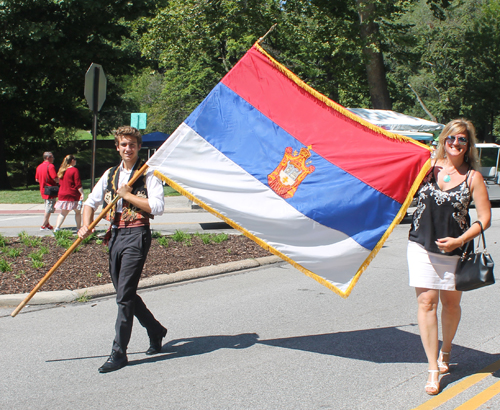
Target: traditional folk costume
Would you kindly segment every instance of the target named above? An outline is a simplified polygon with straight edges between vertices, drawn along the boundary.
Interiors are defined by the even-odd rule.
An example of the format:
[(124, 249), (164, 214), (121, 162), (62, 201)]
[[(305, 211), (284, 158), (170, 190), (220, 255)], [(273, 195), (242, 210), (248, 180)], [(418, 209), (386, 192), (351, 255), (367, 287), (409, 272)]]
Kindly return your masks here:
[[(116, 302), (118, 306), (118, 313), (115, 328), (116, 334), (112, 349), (121, 355), (125, 355), (131, 334), (134, 314), (147, 331), (150, 339), (160, 339), (165, 336), (166, 330), (154, 317), (136, 292), (142, 271), (151, 243), (150, 219), (155, 215), (162, 215), (164, 208), (164, 200), (163, 187), (159, 179), (154, 176), (152, 170), (148, 170), (146, 174), (138, 178), (132, 187), (132, 193), (137, 196), (148, 199), (151, 210), (151, 215), (120, 198), (105, 218), (111, 223), (109, 234), (109, 268), (112, 281), (116, 291)], [(105, 206), (113, 200), (119, 187), (127, 183), (132, 177), (134, 172), (142, 166), (142, 161), (138, 160), (131, 171), (123, 169), (123, 163), (106, 171), (98, 182), (84, 204), (95, 210), (103, 201)]]

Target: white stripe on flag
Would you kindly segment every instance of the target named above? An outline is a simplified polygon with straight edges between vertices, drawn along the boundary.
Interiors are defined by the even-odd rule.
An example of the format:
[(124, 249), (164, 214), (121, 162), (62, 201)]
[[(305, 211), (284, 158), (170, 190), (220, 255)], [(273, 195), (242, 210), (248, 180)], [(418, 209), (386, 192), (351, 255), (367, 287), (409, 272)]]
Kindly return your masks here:
[(342, 291), (346, 290), (351, 280), (370, 252), (345, 234), (322, 225), (303, 215), (270, 189), (229, 159), (216, 149), (187, 125), (183, 122), (148, 162), (149, 166), (171, 179), (208, 206), (220, 213), (310, 271), (328, 280)]

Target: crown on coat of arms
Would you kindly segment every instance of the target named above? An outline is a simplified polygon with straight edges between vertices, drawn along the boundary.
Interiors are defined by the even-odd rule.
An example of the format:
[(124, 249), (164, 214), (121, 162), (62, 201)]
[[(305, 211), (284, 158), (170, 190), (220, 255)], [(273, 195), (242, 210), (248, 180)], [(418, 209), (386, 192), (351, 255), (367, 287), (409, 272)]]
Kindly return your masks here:
[(284, 155), (276, 169), (272, 173), (268, 175), (268, 181), (270, 188), (280, 196), (285, 199), (293, 197), (298, 187), (302, 182), (306, 176), (314, 172), (315, 168), (316, 167), (307, 165), (312, 161), (307, 161), (311, 154), (310, 152), (311, 146), (307, 147), (308, 148), (302, 147), (298, 153), (293, 151), (292, 147), (286, 147)]

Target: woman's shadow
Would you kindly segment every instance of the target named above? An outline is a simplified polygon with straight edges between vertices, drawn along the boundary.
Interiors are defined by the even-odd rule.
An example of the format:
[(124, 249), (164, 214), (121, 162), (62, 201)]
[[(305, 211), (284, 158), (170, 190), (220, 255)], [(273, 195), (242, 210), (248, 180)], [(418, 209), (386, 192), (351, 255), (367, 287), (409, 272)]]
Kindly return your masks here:
[[(144, 363), (161, 361), (176, 358), (200, 355), (223, 349), (244, 349), (258, 344), (314, 353), (377, 363), (427, 363), (419, 335), (402, 329), (398, 327), (385, 327), (342, 332), (297, 336), (260, 340), (258, 333), (246, 333), (234, 335), (214, 335), (186, 338), (173, 340), (163, 345), (160, 354), (142, 359), (129, 361), (129, 365), (136, 365)], [(452, 359), (459, 360), (459, 366), (452, 362), (452, 374), (447, 375), (443, 381), (443, 387), (452, 382), (467, 376), (499, 359), (499, 355), (486, 353), (455, 344)], [(413, 327), (417, 325), (410, 324), (406, 326)], [(494, 372), (495, 377), (499, 372)]]

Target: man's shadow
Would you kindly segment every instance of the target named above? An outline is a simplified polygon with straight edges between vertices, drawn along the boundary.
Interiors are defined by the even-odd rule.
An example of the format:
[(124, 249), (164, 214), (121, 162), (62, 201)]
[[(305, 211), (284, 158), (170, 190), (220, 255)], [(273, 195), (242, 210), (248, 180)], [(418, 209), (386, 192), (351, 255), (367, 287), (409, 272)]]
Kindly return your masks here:
[(134, 365), (143, 363), (160, 361), (169, 359), (199, 355), (212, 352), (221, 349), (242, 349), (250, 347), (257, 343), (259, 336), (255, 333), (246, 333), (235, 335), (222, 335), (204, 336), (172, 340), (165, 344), (163, 346), (160, 354), (143, 359), (129, 361), (129, 365)]
[[(403, 330), (398, 327), (386, 327), (344, 332), (339, 332), (261, 340), (257, 333), (247, 333), (235, 335), (214, 335), (172, 340), (163, 346), (160, 354), (142, 359), (129, 361), (129, 365), (136, 365), (149, 362), (154, 362), (183, 357), (195, 356), (223, 349), (244, 349), (259, 344), (320, 354), (335, 356), (376, 363), (428, 363), (426, 358), (419, 335)], [(442, 388), (448, 384), (467, 376), (498, 360), (500, 355), (487, 353), (454, 344), (452, 354), (451, 373), (442, 378)], [(459, 361), (459, 365), (454, 365), (455, 361)], [(426, 372), (426, 366), (421, 372)]]

